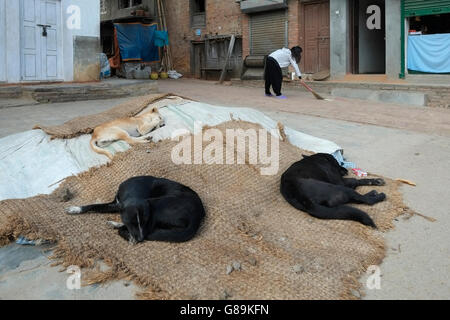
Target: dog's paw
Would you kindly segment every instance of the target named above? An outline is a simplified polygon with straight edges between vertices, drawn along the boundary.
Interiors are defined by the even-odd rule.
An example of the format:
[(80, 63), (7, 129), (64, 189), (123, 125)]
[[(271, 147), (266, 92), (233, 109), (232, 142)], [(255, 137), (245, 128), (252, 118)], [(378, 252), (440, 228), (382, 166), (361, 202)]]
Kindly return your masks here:
[(112, 221), (107, 221), (107, 224), (113, 228), (114, 229), (118, 229), (122, 227), (123, 226), (125, 225), (123, 224), (118, 222)]
[(66, 207), (65, 212), (70, 215), (74, 215), (82, 213), (82, 208), (77, 206), (73, 206), (68, 208), (67, 209)]
[(135, 239), (130, 233), (129, 238), (128, 240), (129, 244), (134, 245), (138, 243), (136, 239)]
[(384, 193), (381, 193), (377, 194), (377, 197), (378, 201), (384, 201), (386, 198), (386, 194)]
[(372, 197), (374, 197), (378, 195), (378, 192), (375, 190), (373, 190), (369, 192), (365, 195), (367, 196)]
[(373, 181), (372, 185), (379, 186), (384, 186), (386, 184), (384, 180), (380, 178), (376, 178), (378, 179), (373, 179)]

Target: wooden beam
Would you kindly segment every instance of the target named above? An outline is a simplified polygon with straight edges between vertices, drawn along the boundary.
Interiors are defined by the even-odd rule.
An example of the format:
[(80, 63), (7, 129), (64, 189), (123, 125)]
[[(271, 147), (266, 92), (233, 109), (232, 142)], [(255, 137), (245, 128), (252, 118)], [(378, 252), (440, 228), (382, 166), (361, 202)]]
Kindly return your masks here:
[(225, 62), (222, 70), (219, 82), (219, 84), (222, 84), (225, 79), (225, 78), (227, 71), (227, 66), (232, 53), (234, 48), (235, 40), (235, 35), (232, 35), (231, 38), (229, 47)]

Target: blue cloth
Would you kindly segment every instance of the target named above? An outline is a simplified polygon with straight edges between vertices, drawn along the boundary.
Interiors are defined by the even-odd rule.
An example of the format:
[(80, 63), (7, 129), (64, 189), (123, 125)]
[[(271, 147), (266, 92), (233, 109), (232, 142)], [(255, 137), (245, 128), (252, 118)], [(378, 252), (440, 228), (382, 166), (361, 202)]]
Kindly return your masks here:
[(347, 169), (351, 169), (356, 168), (356, 164), (352, 163), (354, 162), (346, 161), (344, 158), (341, 150), (338, 150), (331, 155), (336, 159), (340, 166), (341, 166)]
[(158, 47), (162, 47), (166, 45), (169, 45), (169, 39), (168, 32), (166, 31), (155, 31), (154, 44)]
[(408, 35), (408, 52), (407, 67), (411, 70), (429, 73), (450, 73), (450, 34), (434, 34), (430, 35)]
[(114, 25), (117, 32), (117, 39), (119, 44), (119, 48), (122, 61), (136, 60), (144, 62), (150, 62), (159, 61), (159, 51), (157, 46), (155, 46), (154, 41), (155, 32), (157, 28), (157, 24), (150, 25), (135, 23), (116, 23)]

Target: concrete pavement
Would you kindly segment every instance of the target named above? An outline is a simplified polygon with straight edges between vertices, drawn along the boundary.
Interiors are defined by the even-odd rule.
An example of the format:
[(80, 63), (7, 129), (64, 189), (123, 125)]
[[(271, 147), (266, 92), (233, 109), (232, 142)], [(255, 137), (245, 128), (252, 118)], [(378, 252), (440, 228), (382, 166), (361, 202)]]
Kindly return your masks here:
[[(418, 216), (407, 219), (399, 217), (395, 223), (395, 229), (384, 234), (389, 248), (381, 267), (382, 277), (380, 290), (366, 290), (366, 299), (450, 299), (450, 293), (450, 215), (450, 178), (450, 110), (376, 103), (339, 98), (332, 102), (316, 101), (309, 93), (286, 89), (287, 101), (264, 97), (261, 89), (230, 86), (218, 86), (213, 83), (188, 79), (177, 81), (159, 81), (160, 91), (177, 93), (197, 100), (220, 105), (253, 107), (297, 130), (319, 137), (331, 140), (342, 146), (348, 159), (367, 171), (393, 178), (402, 178), (417, 182), (417, 187), (403, 186), (402, 190), (406, 204), (416, 211), (436, 219), (436, 222), (430, 222)], [(20, 247), (12, 245), (0, 249), (0, 298), (48, 298), (75, 299), (79, 298), (98, 299), (111, 297), (116, 298), (131, 299), (136, 288), (115, 282), (99, 287), (90, 287), (74, 293), (67, 290), (65, 284), (68, 274), (58, 273), (58, 268), (49, 267), (47, 259), (39, 247)], [(0, 110), (0, 137), (31, 128), (35, 124), (58, 124), (79, 115), (99, 112), (119, 104), (122, 100), (96, 100), (98, 101), (15, 107)]]

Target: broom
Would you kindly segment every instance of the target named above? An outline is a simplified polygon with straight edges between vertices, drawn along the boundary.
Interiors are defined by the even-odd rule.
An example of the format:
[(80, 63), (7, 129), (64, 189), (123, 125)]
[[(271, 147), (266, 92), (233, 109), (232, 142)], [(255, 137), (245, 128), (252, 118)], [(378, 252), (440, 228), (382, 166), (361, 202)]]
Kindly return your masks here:
[(325, 98), (320, 95), (311, 88), (305, 83), (303, 81), (299, 82), (309, 91), (313, 94), (316, 99), (321, 100), (326, 100)]

